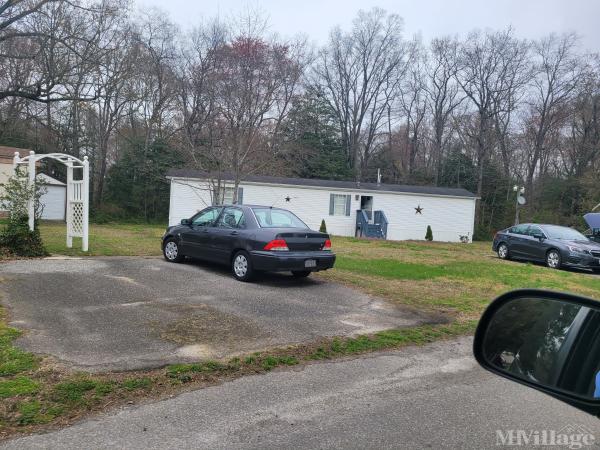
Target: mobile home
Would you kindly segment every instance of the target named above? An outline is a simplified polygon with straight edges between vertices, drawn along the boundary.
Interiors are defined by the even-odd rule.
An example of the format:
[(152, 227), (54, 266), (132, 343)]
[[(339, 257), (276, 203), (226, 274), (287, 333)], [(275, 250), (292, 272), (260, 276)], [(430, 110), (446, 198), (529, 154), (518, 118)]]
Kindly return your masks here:
[[(319, 229), (321, 221), (325, 220), (327, 231), (333, 235), (370, 237), (394, 240), (424, 240), (428, 225), (432, 228), (434, 240), (450, 242), (471, 241), (473, 234), (476, 196), (467, 190), (455, 188), (403, 185), (263, 176), (246, 176), (239, 185), (237, 203), (263, 205), (285, 208), (293, 212), (312, 229)], [(218, 202), (226, 204), (233, 202), (234, 192), (232, 177), (221, 173), (218, 183), (205, 172), (186, 169), (173, 169), (166, 174), (170, 182), (170, 196), (169, 225), (173, 225), (203, 209)]]

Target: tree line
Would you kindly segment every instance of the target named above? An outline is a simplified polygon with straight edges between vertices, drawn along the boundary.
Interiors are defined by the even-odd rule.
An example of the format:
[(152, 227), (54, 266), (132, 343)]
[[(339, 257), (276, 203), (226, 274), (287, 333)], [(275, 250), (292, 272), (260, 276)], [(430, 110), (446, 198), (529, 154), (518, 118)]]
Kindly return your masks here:
[[(93, 214), (98, 220), (121, 219), (164, 220), (168, 210), (168, 184), (164, 174), (171, 167), (197, 168), (214, 174), (217, 194), (221, 183), (219, 173), (232, 173), (236, 184), (250, 174), (258, 174), (372, 181), (380, 169), (383, 183), (424, 184), (465, 188), (477, 194), (476, 237), (489, 238), (492, 232), (513, 223), (515, 195), (513, 185), (524, 186), (528, 203), (521, 218), (581, 226), (581, 215), (600, 203), (600, 56), (582, 51), (576, 33), (552, 34), (534, 41), (520, 39), (513, 29), (473, 31), (465, 37), (443, 36), (429, 41), (405, 36), (401, 17), (378, 8), (359, 12), (349, 28), (334, 27), (323, 46), (310, 45), (308, 37), (285, 38), (271, 33), (264, 17), (251, 11), (226, 20), (208, 18), (190, 31), (179, 30), (162, 11), (136, 13), (119, 0), (1, 0), (0, 13), (0, 144), (87, 157), (91, 160)], [(48, 166), (45, 170), (58, 178), (64, 177), (61, 167)]]

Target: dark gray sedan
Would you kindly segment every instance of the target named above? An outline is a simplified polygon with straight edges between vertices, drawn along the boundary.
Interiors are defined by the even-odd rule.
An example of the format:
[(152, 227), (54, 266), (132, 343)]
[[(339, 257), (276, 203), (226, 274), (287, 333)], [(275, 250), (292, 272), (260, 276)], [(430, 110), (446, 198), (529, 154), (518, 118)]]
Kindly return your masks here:
[(520, 224), (501, 231), (495, 234), (492, 248), (501, 259), (520, 259), (546, 263), (548, 267), (557, 269), (563, 267), (571, 267), (589, 269), (600, 274), (600, 244), (592, 241), (574, 229), (555, 225), (531, 224)]
[(192, 257), (216, 263), (229, 265), (235, 278), (242, 281), (250, 281), (258, 271), (289, 271), (296, 277), (307, 277), (312, 272), (332, 268), (336, 258), (331, 249), (331, 242), (328, 234), (312, 230), (290, 211), (266, 206), (236, 205), (234, 206), (215, 206), (206, 208), (189, 219), (183, 219), (179, 225), (168, 227), (162, 239), (162, 248), (165, 259), (171, 262), (180, 262), (186, 257)]

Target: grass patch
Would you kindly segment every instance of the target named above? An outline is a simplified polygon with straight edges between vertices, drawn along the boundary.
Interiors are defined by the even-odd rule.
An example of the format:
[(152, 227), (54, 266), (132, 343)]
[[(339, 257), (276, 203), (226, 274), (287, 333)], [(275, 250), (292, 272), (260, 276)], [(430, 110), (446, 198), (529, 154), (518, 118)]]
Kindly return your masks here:
[(18, 348), (10, 346), (4, 346), (0, 344), (0, 376), (14, 375), (32, 370), (37, 366), (38, 358), (33, 354), (25, 352)]
[(189, 364), (175, 364), (168, 366), (167, 371), (167, 376), (175, 377), (183, 374), (194, 373), (212, 373), (223, 370), (227, 367), (222, 364), (215, 361), (207, 361), (205, 362)]
[(126, 380), (122, 383), (123, 388), (129, 391), (140, 389), (145, 389), (150, 387), (152, 383), (151, 379), (147, 377), (141, 378), (134, 378)]
[(83, 400), (85, 395), (97, 387), (97, 382), (91, 379), (85, 379), (69, 381), (56, 384), (52, 389), (50, 398), (57, 403), (68, 404), (77, 403)]
[(101, 397), (103, 397), (111, 393), (115, 390), (116, 383), (112, 381), (104, 382), (101, 381), (96, 383), (96, 385), (94, 389), (96, 396)]
[(167, 225), (147, 224), (124, 224), (120, 223), (98, 224), (90, 224), (89, 237), (89, 252), (81, 252), (81, 238), (73, 238), (73, 248), (66, 248), (66, 226), (63, 222), (41, 221), (40, 228), (42, 239), (47, 250), (52, 254), (57, 254), (75, 256), (85, 255), (98, 256), (155, 256), (161, 254), (160, 241)]
[(573, 292), (594, 298), (600, 298), (600, 277), (572, 271), (557, 271), (535, 264), (499, 260), (491, 251), (491, 243), (479, 242), (468, 245), (436, 242), (380, 241), (335, 237), (332, 244), (338, 256), (334, 270), (318, 273), (319, 277), (352, 286), (400, 305), (444, 316), (460, 323), (479, 318), (483, 310), (495, 296), (510, 290), (522, 288), (539, 288)]
[(18, 413), (17, 421), (20, 426), (34, 425), (38, 425), (50, 423), (54, 419), (63, 413), (63, 409), (55, 406), (49, 406), (37, 400), (30, 400), (16, 404)]
[(289, 366), (296, 365), (300, 362), (293, 356), (285, 355), (287, 356), (267, 356), (262, 360), (261, 365), (264, 370), (269, 371), (279, 366)]
[(25, 377), (15, 377), (17, 378), (1, 381), (0, 379), (0, 398), (6, 398), (10, 397), (36, 393), (39, 389), (39, 384), (35, 382), (29, 378)]
[(20, 414), (19, 420), (19, 424), (24, 425), (32, 424), (37, 422), (40, 420), (39, 413), (40, 415), (41, 406), (38, 400), (35, 400), (23, 402), (18, 404), (18, 410)]
[(305, 358), (313, 360), (328, 359), (338, 356), (357, 354), (379, 350), (396, 348), (408, 345), (423, 345), (438, 340), (466, 334), (474, 331), (477, 321), (470, 321), (463, 323), (455, 323), (447, 325), (426, 325), (403, 329), (395, 329), (378, 332), (372, 335), (366, 335), (350, 338), (335, 338), (325, 345), (320, 345)]
[(21, 350), (13, 345), (13, 341), (22, 334), (20, 331), (6, 325), (6, 320), (3, 309), (0, 308), (0, 377), (19, 374), (34, 370), (38, 365), (39, 358), (32, 354)]
[(447, 271), (444, 267), (438, 267), (415, 263), (406, 263), (385, 259), (367, 259), (363, 258), (341, 257), (336, 263), (336, 268), (339, 269), (365, 274), (376, 275), (387, 278), (398, 278), (416, 280), (435, 278), (446, 275)]

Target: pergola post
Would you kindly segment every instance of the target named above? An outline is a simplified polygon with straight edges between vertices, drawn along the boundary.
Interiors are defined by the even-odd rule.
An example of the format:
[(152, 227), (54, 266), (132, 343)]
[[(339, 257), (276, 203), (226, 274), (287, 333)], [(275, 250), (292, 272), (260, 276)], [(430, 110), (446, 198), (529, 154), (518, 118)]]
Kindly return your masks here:
[(89, 165), (88, 156), (84, 156), (83, 165), (83, 176), (82, 195), (83, 211), (82, 238), (82, 251), (88, 251), (89, 223)]
[(67, 171), (67, 190), (66, 194), (67, 198), (66, 223), (67, 227), (66, 240), (66, 244), (67, 248), (72, 248), (72, 233), (73, 235), (72, 224), (73, 219), (72, 216), (72, 209), (71, 204), (73, 197), (73, 163), (71, 158), (68, 158), (66, 163)]
[[(36, 167), (35, 151), (29, 151), (28, 170), (28, 186), (34, 194), (35, 179), (36, 175), (35, 171)], [(35, 221), (35, 200), (34, 195), (29, 197), (28, 204), (28, 222), (30, 231), (34, 231)]]
[(21, 161), (19, 152), (15, 152), (14, 154), (13, 163), (13, 172), (16, 173), (16, 170), (20, 161)]

